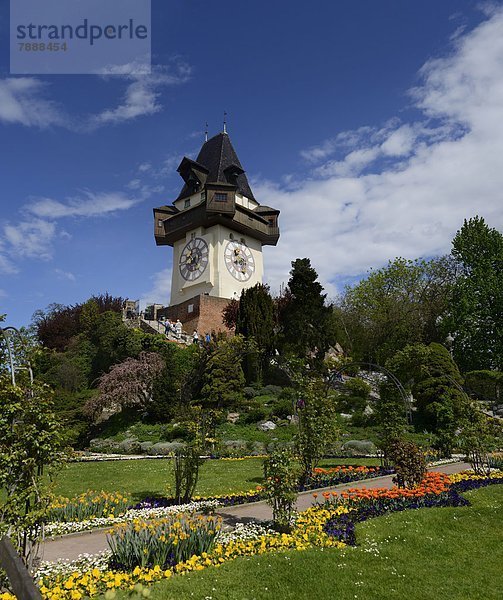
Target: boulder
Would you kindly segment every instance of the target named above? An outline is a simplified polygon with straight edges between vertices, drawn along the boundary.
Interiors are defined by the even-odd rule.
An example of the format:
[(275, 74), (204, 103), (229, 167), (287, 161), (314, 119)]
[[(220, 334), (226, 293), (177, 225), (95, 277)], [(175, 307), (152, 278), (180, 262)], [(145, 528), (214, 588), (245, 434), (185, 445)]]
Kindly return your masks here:
[(240, 413), (234, 412), (229, 412), (227, 416), (227, 421), (233, 424), (234, 424), (238, 421), (240, 417)]
[(276, 429), (276, 424), (271, 421), (266, 421), (258, 424), (257, 427), (260, 431), (271, 431), (275, 429)]

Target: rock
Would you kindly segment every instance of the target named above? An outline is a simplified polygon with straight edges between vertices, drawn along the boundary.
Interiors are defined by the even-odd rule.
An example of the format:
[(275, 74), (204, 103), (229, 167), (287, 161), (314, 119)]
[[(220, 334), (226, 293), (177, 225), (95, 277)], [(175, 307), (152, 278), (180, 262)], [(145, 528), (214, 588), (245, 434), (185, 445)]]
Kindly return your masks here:
[(350, 420), (352, 417), (352, 415), (348, 413), (340, 413), (340, 417), (345, 420)]
[(265, 421), (265, 422), (258, 424), (257, 427), (260, 431), (271, 431), (275, 429), (276, 429), (276, 424), (271, 421)]
[(363, 412), (363, 414), (366, 416), (370, 416), (375, 413), (374, 412), (373, 408), (369, 405), (368, 404)]
[(227, 416), (227, 421), (233, 424), (234, 424), (239, 420), (240, 414), (241, 413), (233, 412), (229, 412)]
[(299, 420), (299, 419), (297, 415), (289, 415), (288, 414), (287, 419), (290, 423), (290, 424), (294, 425), (298, 424)]

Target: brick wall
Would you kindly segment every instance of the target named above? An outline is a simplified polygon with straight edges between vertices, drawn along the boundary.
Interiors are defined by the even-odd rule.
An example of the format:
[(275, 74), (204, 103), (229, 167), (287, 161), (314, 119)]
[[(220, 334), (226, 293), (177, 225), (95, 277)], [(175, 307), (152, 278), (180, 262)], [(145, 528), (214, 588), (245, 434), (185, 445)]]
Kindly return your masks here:
[(158, 311), (158, 315), (166, 317), (173, 321), (180, 320), (182, 324), (184, 332), (191, 334), (195, 329), (201, 337), (208, 333), (221, 331), (229, 333), (233, 333), (222, 323), (222, 312), (230, 300), (226, 298), (215, 297), (204, 295), (199, 295), (176, 305), (164, 308)]

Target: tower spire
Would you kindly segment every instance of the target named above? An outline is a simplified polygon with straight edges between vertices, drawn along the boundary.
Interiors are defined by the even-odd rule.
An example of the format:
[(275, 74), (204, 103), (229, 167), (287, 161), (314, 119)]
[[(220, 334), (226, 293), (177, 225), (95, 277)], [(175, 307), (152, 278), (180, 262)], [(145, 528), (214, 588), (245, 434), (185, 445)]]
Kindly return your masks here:
[(223, 133), (227, 134), (227, 122), (226, 120), (227, 114), (224, 110), (223, 129)]
[(205, 135), (205, 142), (209, 141), (208, 140), (208, 122), (206, 122)]

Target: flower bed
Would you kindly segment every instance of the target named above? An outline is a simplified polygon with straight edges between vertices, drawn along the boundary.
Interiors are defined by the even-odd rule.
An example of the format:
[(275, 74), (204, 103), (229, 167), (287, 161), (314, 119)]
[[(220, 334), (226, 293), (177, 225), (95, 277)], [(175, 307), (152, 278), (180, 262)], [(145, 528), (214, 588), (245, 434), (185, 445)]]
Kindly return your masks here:
[(211, 512), (220, 506), (219, 502), (215, 500), (202, 500), (185, 504), (165, 506), (137, 508), (133, 508), (129, 509), (122, 515), (97, 518), (81, 521), (65, 522), (55, 522), (45, 525), (44, 530), (46, 536), (51, 537), (90, 530), (98, 528), (109, 527), (134, 521), (138, 519), (143, 519), (145, 520), (165, 517), (172, 514), (182, 513)]
[[(460, 506), (468, 503), (458, 492), (492, 484), (503, 483), (503, 473), (499, 472), (486, 478), (467, 473), (450, 476), (438, 473), (428, 474), (422, 484), (413, 489), (390, 488), (361, 489), (353, 488), (340, 493), (321, 493), (323, 500), (298, 515), (290, 534), (280, 534), (257, 525), (240, 525), (234, 532), (218, 533), (206, 547), (185, 560), (181, 554), (168, 569), (154, 563), (156, 559), (151, 558), (149, 563), (124, 571), (110, 569), (110, 553), (98, 556), (95, 563), (89, 558), (82, 558), (67, 565), (67, 570), (60, 564), (51, 568), (46, 566), (38, 571), (40, 589), (44, 598), (54, 600), (79, 599), (95, 596), (109, 589), (131, 589), (138, 584), (146, 584), (210, 566), (217, 566), (238, 556), (248, 556), (286, 549), (302, 550), (313, 546), (339, 548), (355, 543), (354, 528), (355, 523), (389, 512), (433, 506)], [(207, 517), (199, 516), (189, 528), (200, 531), (201, 526), (212, 538), (215, 521), (206, 521)], [(130, 526), (139, 528), (138, 534), (147, 536), (150, 523), (138, 522)], [(170, 540), (166, 542), (173, 544), (173, 537), (180, 534), (176, 530), (166, 532)], [(0, 596), (0, 600), (13, 600), (12, 596)], [(159, 537), (157, 529), (155, 535)]]
[(396, 487), (389, 489), (384, 488), (366, 489), (349, 489), (341, 494), (333, 493), (329, 495), (324, 494), (324, 503), (320, 505), (325, 509), (342, 504), (351, 510), (347, 513), (328, 520), (324, 529), (326, 533), (349, 545), (356, 545), (355, 524), (390, 512), (421, 508), (465, 506), (469, 504), (468, 500), (461, 496), (461, 492), (503, 482), (503, 472), (495, 473), (488, 477), (480, 476), (467, 472), (448, 476), (440, 473), (430, 473), (426, 475), (422, 485), (410, 490)]
[(353, 466), (337, 466), (332, 468), (315, 468), (312, 475), (307, 481), (298, 491), (304, 491), (319, 488), (327, 487), (360, 480), (389, 475), (395, 472), (391, 469), (381, 467)]
[[(312, 477), (307, 480), (306, 484), (298, 488), (299, 492), (325, 487), (335, 486), (340, 484), (392, 474), (394, 471), (380, 467), (352, 466), (338, 466), (333, 468), (327, 469), (320, 468), (314, 469)], [(262, 489), (260, 485), (254, 490), (233, 494), (217, 495), (207, 498), (196, 496), (193, 501), (218, 501), (222, 507), (233, 506), (263, 500)], [(174, 498), (154, 498), (152, 499), (146, 499), (134, 506), (134, 508), (155, 508), (159, 507), (172, 506), (174, 502)]]
[[(137, 522), (128, 526), (128, 532), (136, 537), (133, 541), (124, 537), (122, 528), (117, 534), (123, 537), (125, 552), (131, 556), (143, 548), (149, 548), (155, 537), (155, 548), (150, 557), (150, 563), (144, 561), (143, 566), (136, 566), (125, 571), (111, 568), (114, 560), (113, 552), (101, 554), (98, 559), (101, 567), (95, 566), (91, 568), (89, 559), (80, 559), (66, 565), (66, 572), (61, 562), (55, 569), (45, 564), (38, 572), (38, 583), (44, 599), (59, 600), (78, 600), (100, 594), (109, 589), (131, 589), (135, 584), (149, 583), (210, 566), (216, 566), (240, 556), (250, 556), (278, 550), (301, 550), (315, 546), (320, 547), (343, 548), (345, 544), (323, 532), (325, 522), (333, 512), (320, 510), (316, 508), (301, 513), (290, 534), (281, 534), (257, 525), (241, 525), (235, 532), (218, 534), (213, 540), (216, 520), (212, 517), (197, 517), (186, 527), (162, 528), (162, 524), (156, 523)], [(184, 535), (186, 544), (185, 552), (176, 557), (172, 551), (175, 540), (177, 546)], [(337, 515), (348, 511), (345, 507), (341, 506), (333, 510)], [(185, 558), (198, 544), (201, 550)], [(108, 569), (103, 569), (103, 560), (109, 560)], [(162, 559), (164, 566), (152, 563)], [(160, 548), (164, 537), (165, 549)], [(192, 534), (192, 545), (187, 541)], [(187, 519), (181, 516), (178, 523)], [(201, 537), (205, 539), (201, 545)]]
[(103, 491), (99, 492), (92, 491), (88, 491), (72, 499), (61, 497), (54, 498), (49, 508), (49, 518), (51, 522), (61, 522), (84, 521), (91, 520), (97, 518), (112, 518), (125, 513), (130, 505), (132, 499), (119, 493), (112, 494)]

